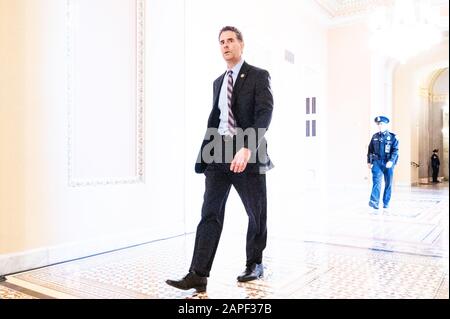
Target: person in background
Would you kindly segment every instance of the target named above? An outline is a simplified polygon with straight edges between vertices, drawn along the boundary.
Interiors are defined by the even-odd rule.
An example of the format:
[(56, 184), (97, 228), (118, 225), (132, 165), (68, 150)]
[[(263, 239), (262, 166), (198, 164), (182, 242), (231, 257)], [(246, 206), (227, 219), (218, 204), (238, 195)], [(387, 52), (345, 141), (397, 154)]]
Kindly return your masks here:
[(372, 173), (373, 186), (369, 202), (369, 206), (375, 209), (379, 209), (379, 205), (382, 179), (384, 176), (385, 186), (383, 196), (383, 208), (388, 208), (391, 197), (394, 168), (398, 160), (399, 154), (399, 142), (395, 134), (389, 131), (388, 128), (389, 119), (384, 116), (377, 116), (374, 120), (378, 127), (378, 132), (373, 135), (368, 148), (367, 159), (368, 166)]
[(440, 162), (439, 158), (437, 154), (439, 150), (438, 149), (434, 149), (431, 158), (432, 177), (432, 182), (434, 183), (438, 183), (438, 176), (439, 172)]

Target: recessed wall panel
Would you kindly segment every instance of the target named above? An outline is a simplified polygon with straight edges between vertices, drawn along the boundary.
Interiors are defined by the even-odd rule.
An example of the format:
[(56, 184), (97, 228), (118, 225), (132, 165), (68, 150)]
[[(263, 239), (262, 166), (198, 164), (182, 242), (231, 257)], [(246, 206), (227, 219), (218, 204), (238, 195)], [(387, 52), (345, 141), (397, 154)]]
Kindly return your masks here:
[(67, 89), (69, 109), (68, 113), (69, 133), (69, 183), (73, 186), (96, 184), (127, 183), (143, 181), (143, 49), (143, 1), (137, 0), (67, 0), (67, 33), (68, 85)]

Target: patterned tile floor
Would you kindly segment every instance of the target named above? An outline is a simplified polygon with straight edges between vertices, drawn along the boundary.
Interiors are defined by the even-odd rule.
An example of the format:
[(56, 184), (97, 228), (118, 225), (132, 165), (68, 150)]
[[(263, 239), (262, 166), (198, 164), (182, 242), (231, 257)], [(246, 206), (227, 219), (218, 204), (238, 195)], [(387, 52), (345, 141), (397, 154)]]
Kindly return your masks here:
[[(304, 204), (296, 209), (305, 212), (313, 212), (315, 216), (291, 210), (269, 220), (269, 239), (264, 259), (265, 271), (264, 279), (246, 283), (236, 283), (236, 276), (241, 272), (245, 256), (245, 234), (228, 226), (241, 221), (236, 213), (227, 219), (209, 280), (207, 293), (197, 294), (193, 291), (181, 291), (168, 286), (163, 282), (168, 278), (178, 278), (186, 274), (192, 253), (194, 234), (186, 235), (18, 274), (7, 277), (7, 281), (0, 284), (0, 298), (133, 298), (144, 299), (148, 298), (241, 299), (277, 298), (304, 299), (314, 298), (399, 299), (449, 299), (448, 252), (448, 183), (434, 188), (412, 188), (398, 189), (391, 208), (385, 211), (374, 211), (368, 208), (365, 201), (352, 201), (335, 190), (323, 200), (322, 194), (313, 191), (303, 194)], [(350, 190), (356, 199), (367, 197), (363, 190)], [(21, 287), (21, 292), (12, 288)]]
[(0, 285), (0, 299), (34, 299), (32, 296), (28, 295), (17, 290), (12, 289), (8, 287)]

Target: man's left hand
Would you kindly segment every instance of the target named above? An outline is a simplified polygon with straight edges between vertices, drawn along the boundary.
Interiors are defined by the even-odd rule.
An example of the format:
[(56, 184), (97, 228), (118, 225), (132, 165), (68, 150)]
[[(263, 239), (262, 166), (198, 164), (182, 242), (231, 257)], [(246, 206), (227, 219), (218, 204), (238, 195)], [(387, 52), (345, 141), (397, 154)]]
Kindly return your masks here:
[(235, 173), (240, 173), (244, 171), (251, 156), (251, 152), (249, 149), (245, 148), (241, 148), (235, 155), (233, 160), (231, 163), (230, 167), (230, 171), (232, 171)]
[(393, 162), (389, 161), (386, 163), (386, 168), (391, 168), (393, 166)]

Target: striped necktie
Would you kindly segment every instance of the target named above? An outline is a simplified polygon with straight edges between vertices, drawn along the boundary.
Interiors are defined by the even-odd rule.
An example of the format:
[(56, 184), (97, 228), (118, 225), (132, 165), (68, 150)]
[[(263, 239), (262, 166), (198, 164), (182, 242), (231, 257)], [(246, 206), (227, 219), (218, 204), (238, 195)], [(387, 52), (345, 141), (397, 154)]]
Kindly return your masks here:
[(231, 135), (236, 135), (236, 122), (234, 116), (232, 112), (232, 103), (233, 83), (233, 76), (232, 78), (233, 71), (231, 70), (229, 71), (228, 72), (228, 77), (227, 94), (228, 114), (228, 130)]

